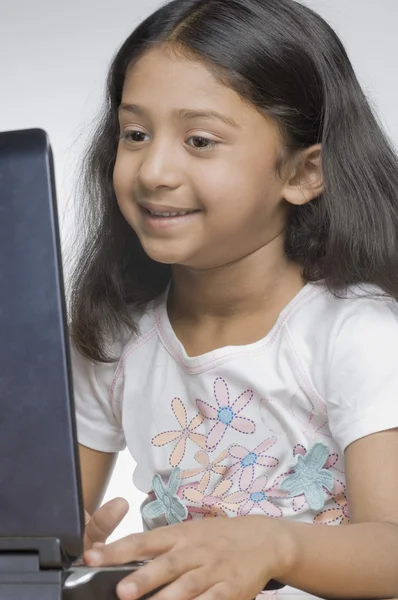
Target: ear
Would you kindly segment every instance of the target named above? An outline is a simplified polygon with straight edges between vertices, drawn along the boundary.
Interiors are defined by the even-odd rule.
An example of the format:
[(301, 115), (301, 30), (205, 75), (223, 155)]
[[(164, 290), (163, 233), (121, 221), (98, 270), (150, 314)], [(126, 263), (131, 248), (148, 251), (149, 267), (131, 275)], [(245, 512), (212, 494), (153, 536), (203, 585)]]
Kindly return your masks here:
[(320, 144), (317, 144), (300, 152), (294, 159), (294, 165), (286, 182), (283, 192), (283, 196), (288, 203), (295, 205), (302, 205), (311, 201), (320, 195), (324, 188), (321, 155), (322, 148)]

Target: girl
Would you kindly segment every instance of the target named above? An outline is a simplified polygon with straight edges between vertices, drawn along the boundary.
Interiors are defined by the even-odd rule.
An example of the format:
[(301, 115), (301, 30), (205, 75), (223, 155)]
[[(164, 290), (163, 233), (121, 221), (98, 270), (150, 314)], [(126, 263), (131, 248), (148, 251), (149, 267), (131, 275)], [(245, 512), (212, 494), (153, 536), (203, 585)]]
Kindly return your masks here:
[(396, 158), (370, 109), (339, 39), (317, 14), (293, 0), (175, 0), (160, 8), (134, 31), (117, 54), (109, 73), (106, 112), (93, 140), (87, 163), (86, 244), (75, 275), (72, 299), (72, 328), (77, 415), (86, 510), (95, 512), (117, 453), (127, 445), (137, 463), (133, 481), (148, 497), (141, 512), (146, 531), (105, 546), (101, 544), (125, 512), (125, 502), (117, 500), (99, 510), (88, 523), (85, 561), (92, 566), (153, 559), (116, 588), (120, 599), (132, 600), (156, 589), (155, 600), (250, 600), (278, 580), (281, 597), (391, 598), (398, 594), (398, 367), (398, 171)]

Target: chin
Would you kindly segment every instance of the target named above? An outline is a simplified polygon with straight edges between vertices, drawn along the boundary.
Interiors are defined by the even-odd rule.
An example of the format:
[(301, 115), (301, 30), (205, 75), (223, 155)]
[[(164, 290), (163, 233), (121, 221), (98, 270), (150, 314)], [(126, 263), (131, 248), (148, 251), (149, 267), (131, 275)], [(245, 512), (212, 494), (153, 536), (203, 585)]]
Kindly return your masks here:
[(183, 262), (185, 262), (181, 252), (174, 252), (168, 251), (163, 248), (153, 248), (148, 245), (142, 244), (143, 249), (149, 258), (156, 262), (169, 265), (180, 264)]
[(201, 253), (195, 248), (186, 243), (186, 240), (157, 240), (149, 239), (145, 236), (141, 236), (137, 234), (143, 249), (147, 256), (154, 261), (162, 264), (183, 266), (189, 268), (202, 268), (198, 263), (202, 263)]

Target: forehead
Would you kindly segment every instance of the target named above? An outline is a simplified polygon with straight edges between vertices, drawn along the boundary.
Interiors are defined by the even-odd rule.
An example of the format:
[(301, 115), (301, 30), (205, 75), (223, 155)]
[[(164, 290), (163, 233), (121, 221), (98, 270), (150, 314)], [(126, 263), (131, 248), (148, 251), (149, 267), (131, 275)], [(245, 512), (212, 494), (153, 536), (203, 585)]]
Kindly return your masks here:
[(124, 84), (122, 102), (144, 105), (149, 109), (153, 107), (167, 109), (177, 109), (181, 107), (187, 107), (200, 110), (205, 106), (229, 115), (243, 125), (249, 117), (259, 113), (234, 90), (218, 81), (209, 68), (202, 62), (187, 58), (180, 54), (168, 51), (164, 48), (158, 47), (148, 51), (136, 62), (128, 68)]

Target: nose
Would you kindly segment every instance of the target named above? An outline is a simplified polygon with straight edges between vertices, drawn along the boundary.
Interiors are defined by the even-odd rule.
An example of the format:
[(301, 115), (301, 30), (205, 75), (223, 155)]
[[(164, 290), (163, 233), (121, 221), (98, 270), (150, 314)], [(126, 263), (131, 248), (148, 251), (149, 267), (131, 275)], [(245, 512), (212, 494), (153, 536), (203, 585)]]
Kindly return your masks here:
[(139, 183), (148, 190), (153, 191), (158, 188), (165, 187), (175, 189), (179, 187), (181, 183), (181, 161), (178, 157), (178, 151), (172, 149), (170, 143), (160, 141), (156, 143), (154, 141), (142, 151), (142, 159), (138, 174)]

